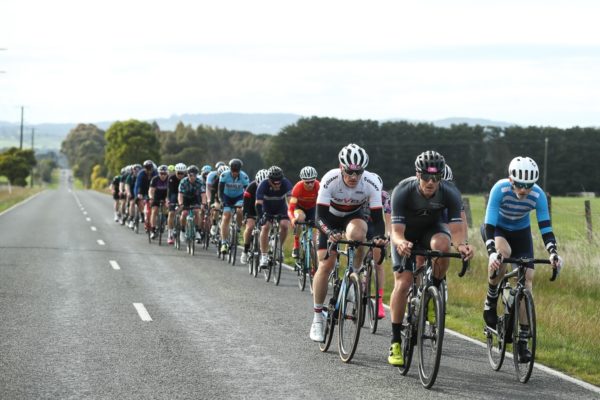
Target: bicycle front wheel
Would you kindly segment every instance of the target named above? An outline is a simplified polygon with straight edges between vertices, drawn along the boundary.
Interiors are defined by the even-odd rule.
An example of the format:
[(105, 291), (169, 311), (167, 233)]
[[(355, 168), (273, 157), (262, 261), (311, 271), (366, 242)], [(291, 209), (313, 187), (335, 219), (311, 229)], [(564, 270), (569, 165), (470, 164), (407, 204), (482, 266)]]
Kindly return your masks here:
[(231, 245), (229, 251), (231, 255), (231, 263), (234, 267), (235, 266), (237, 254), (238, 242), (238, 230), (236, 225), (232, 230), (231, 239)]
[(338, 322), (339, 326), (338, 335), (338, 348), (340, 357), (344, 363), (350, 362), (356, 350), (358, 344), (360, 333), (360, 324), (362, 316), (360, 280), (356, 273), (352, 273), (348, 278), (347, 283), (340, 306)]
[(379, 283), (379, 277), (377, 273), (377, 270), (374, 266), (372, 262), (367, 271), (366, 291), (365, 296), (367, 303), (367, 312), (371, 334), (375, 334), (377, 330), (379, 309), (379, 293), (378, 289)]
[(308, 264), (309, 266), (308, 277), (309, 275), (309, 283), (311, 295), (313, 292), (313, 285), (314, 277), (316, 273), (318, 266), (318, 261), (316, 249), (312, 241), (309, 244), (309, 251), (310, 259)]
[[(506, 329), (506, 325), (509, 321), (509, 315), (506, 309), (503, 301), (500, 301), (498, 305), (498, 323), (495, 331), (486, 326), (484, 329), (486, 335), (486, 339), (488, 358), (491, 366), (494, 371), (498, 371), (502, 366), (505, 357), (506, 347), (506, 335), (511, 333)], [(499, 289), (499, 293), (503, 292), (504, 288), (502, 285)]]
[(443, 302), (439, 290), (434, 286), (429, 286), (426, 291), (422, 294), (418, 326), (418, 338), (417, 343), (419, 358), (419, 374), (422, 385), (428, 389), (432, 387), (435, 382), (439, 368), (441, 357), (443, 342), (445, 323)]
[(300, 291), (304, 291), (306, 286), (307, 276), (307, 265), (306, 250), (306, 246), (304, 242), (304, 238), (302, 238), (299, 249), (298, 248), (299, 254), (297, 260), (295, 260), (295, 269), (297, 273), (298, 285)]
[(283, 251), (281, 247), (280, 237), (277, 233), (273, 250), (273, 261), (272, 265), (273, 269), (272, 273), (273, 275), (273, 281), (275, 285), (279, 285), (283, 260)]
[(251, 251), (250, 253), (252, 268), (252, 273), (255, 278), (258, 276), (259, 272), (259, 259), (260, 255), (259, 236), (258, 234), (254, 234), (252, 238), (253, 243), (251, 247)]
[(417, 340), (418, 310), (415, 310), (415, 304), (418, 303), (412, 295), (413, 293), (412, 288), (408, 296), (406, 311), (406, 315), (402, 323), (403, 327), (401, 334), (401, 345), (403, 357), (403, 365), (398, 368), (400, 373), (404, 376), (407, 374), (410, 368), (415, 345)]
[[(536, 322), (535, 309), (532, 294), (527, 288), (521, 292), (517, 292), (513, 309), (514, 314), (513, 337), (513, 356), (517, 379), (522, 383), (527, 383), (531, 376), (534, 364), (536, 345)], [(521, 359), (519, 352), (519, 348), (526, 344), (531, 354), (529, 359)], [(520, 326), (529, 326), (529, 331), (524, 333), (520, 333)]]
[(319, 348), (321, 352), (326, 352), (329, 348), (331, 344), (333, 337), (335, 325), (337, 321), (337, 310), (332, 306), (328, 306), (327, 316), (325, 319), (325, 325), (326, 323), (324, 334), (325, 339), (324, 342), (319, 343)]

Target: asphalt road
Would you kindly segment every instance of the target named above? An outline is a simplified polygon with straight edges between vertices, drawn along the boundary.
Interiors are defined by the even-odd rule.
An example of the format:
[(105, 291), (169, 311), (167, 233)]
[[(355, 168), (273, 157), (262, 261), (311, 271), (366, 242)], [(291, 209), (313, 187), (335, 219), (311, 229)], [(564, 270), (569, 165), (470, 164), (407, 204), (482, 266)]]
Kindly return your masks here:
[[(443, 358), (438, 378), (432, 390), (422, 389), (415, 362), (406, 378), (386, 363), (390, 329), (389, 320), (382, 323), (376, 336), (363, 329), (355, 358), (349, 365), (341, 362), (337, 353), (337, 338), (328, 353), (322, 353), (308, 337), (312, 314), (311, 294), (298, 291), (293, 273), (284, 269), (280, 287), (251, 277), (243, 264), (233, 267), (217, 259), (213, 252), (198, 251), (195, 257), (167, 246), (149, 245), (145, 235), (137, 235), (113, 221), (111, 197), (92, 191), (69, 191), (65, 182), (58, 190), (49, 190), (0, 216), (0, 399), (84, 399), (230, 399), (234, 398), (319, 399), (389, 398), (450, 399), (581, 399), (600, 398), (600, 393), (537, 369), (527, 385), (516, 382), (512, 360), (508, 359), (500, 372), (491, 371), (484, 348), (449, 334), (445, 337)], [(144, 321), (133, 303), (141, 303), (152, 321)]]

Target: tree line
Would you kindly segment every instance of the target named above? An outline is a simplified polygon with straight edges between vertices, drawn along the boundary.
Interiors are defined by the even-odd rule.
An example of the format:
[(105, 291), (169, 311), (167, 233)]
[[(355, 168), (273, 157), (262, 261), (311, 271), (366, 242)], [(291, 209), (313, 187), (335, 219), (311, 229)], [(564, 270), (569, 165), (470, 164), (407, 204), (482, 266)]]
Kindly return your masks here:
[[(278, 164), (294, 182), (299, 171), (304, 165), (313, 165), (322, 176), (329, 169), (337, 167), (337, 154), (343, 145), (354, 142), (365, 148), (371, 158), (368, 169), (381, 175), (386, 189), (391, 189), (401, 179), (414, 174), (414, 159), (424, 150), (432, 149), (442, 153), (453, 170), (456, 182), (463, 192), (474, 193), (487, 192), (496, 180), (507, 176), (507, 166), (511, 159), (518, 155), (530, 156), (538, 162), (541, 175), (547, 177), (545, 190), (557, 195), (583, 191), (600, 192), (600, 171), (594, 168), (596, 158), (600, 153), (599, 128), (510, 127), (506, 128), (456, 125), (449, 128), (437, 127), (429, 123), (387, 122), (312, 117), (300, 119), (297, 123), (285, 127), (276, 135), (261, 135), (215, 127), (178, 124), (174, 131), (163, 131), (157, 124), (133, 120), (116, 122), (105, 132), (92, 125), (80, 124), (69, 133), (62, 146), (75, 174), (90, 188), (93, 168), (99, 166), (94, 173), (95, 177), (113, 177), (123, 166), (151, 159), (157, 163), (173, 164), (180, 162), (201, 166), (236, 157), (244, 160), (244, 168), (252, 177), (258, 169)], [(548, 165), (543, 165), (546, 152)]]

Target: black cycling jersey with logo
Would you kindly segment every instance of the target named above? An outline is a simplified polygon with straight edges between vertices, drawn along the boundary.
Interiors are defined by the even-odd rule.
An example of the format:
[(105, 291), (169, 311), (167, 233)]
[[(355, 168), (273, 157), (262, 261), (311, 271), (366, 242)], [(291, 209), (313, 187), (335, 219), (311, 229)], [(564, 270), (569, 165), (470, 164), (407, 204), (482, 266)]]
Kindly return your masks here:
[(155, 201), (167, 200), (166, 199), (167, 195), (168, 183), (168, 179), (162, 180), (161, 181), (160, 176), (157, 176), (153, 177), (150, 183), (150, 187), (156, 188), (155, 189), (154, 197)]
[(454, 184), (441, 180), (439, 188), (431, 198), (425, 198), (419, 190), (419, 182), (416, 176), (405, 179), (398, 184), (393, 191), (391, 200), (392, 212), (392, 224), (401, 224), (406, 225), (406, 231), (413, 230), (421, 230), (445, 221), (441, 220), (445, 209), (447, 209), (449, 223), (462, 222), (461, 215), (461, 194)]

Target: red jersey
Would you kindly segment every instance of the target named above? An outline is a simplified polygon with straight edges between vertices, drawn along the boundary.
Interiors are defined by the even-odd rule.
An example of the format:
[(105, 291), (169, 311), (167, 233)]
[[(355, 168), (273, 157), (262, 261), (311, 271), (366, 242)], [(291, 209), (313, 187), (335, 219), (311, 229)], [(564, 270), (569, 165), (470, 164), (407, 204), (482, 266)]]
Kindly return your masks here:
[(315, 207), (320, 185), (319, 181), (315, 179), (315, 183), (312, 191), (305, 189), (303, 181), (297, 182), (293, 188), (291, 196), (297, 198), (297, 206), (298, 206), (304, 209), (309, 209)]

